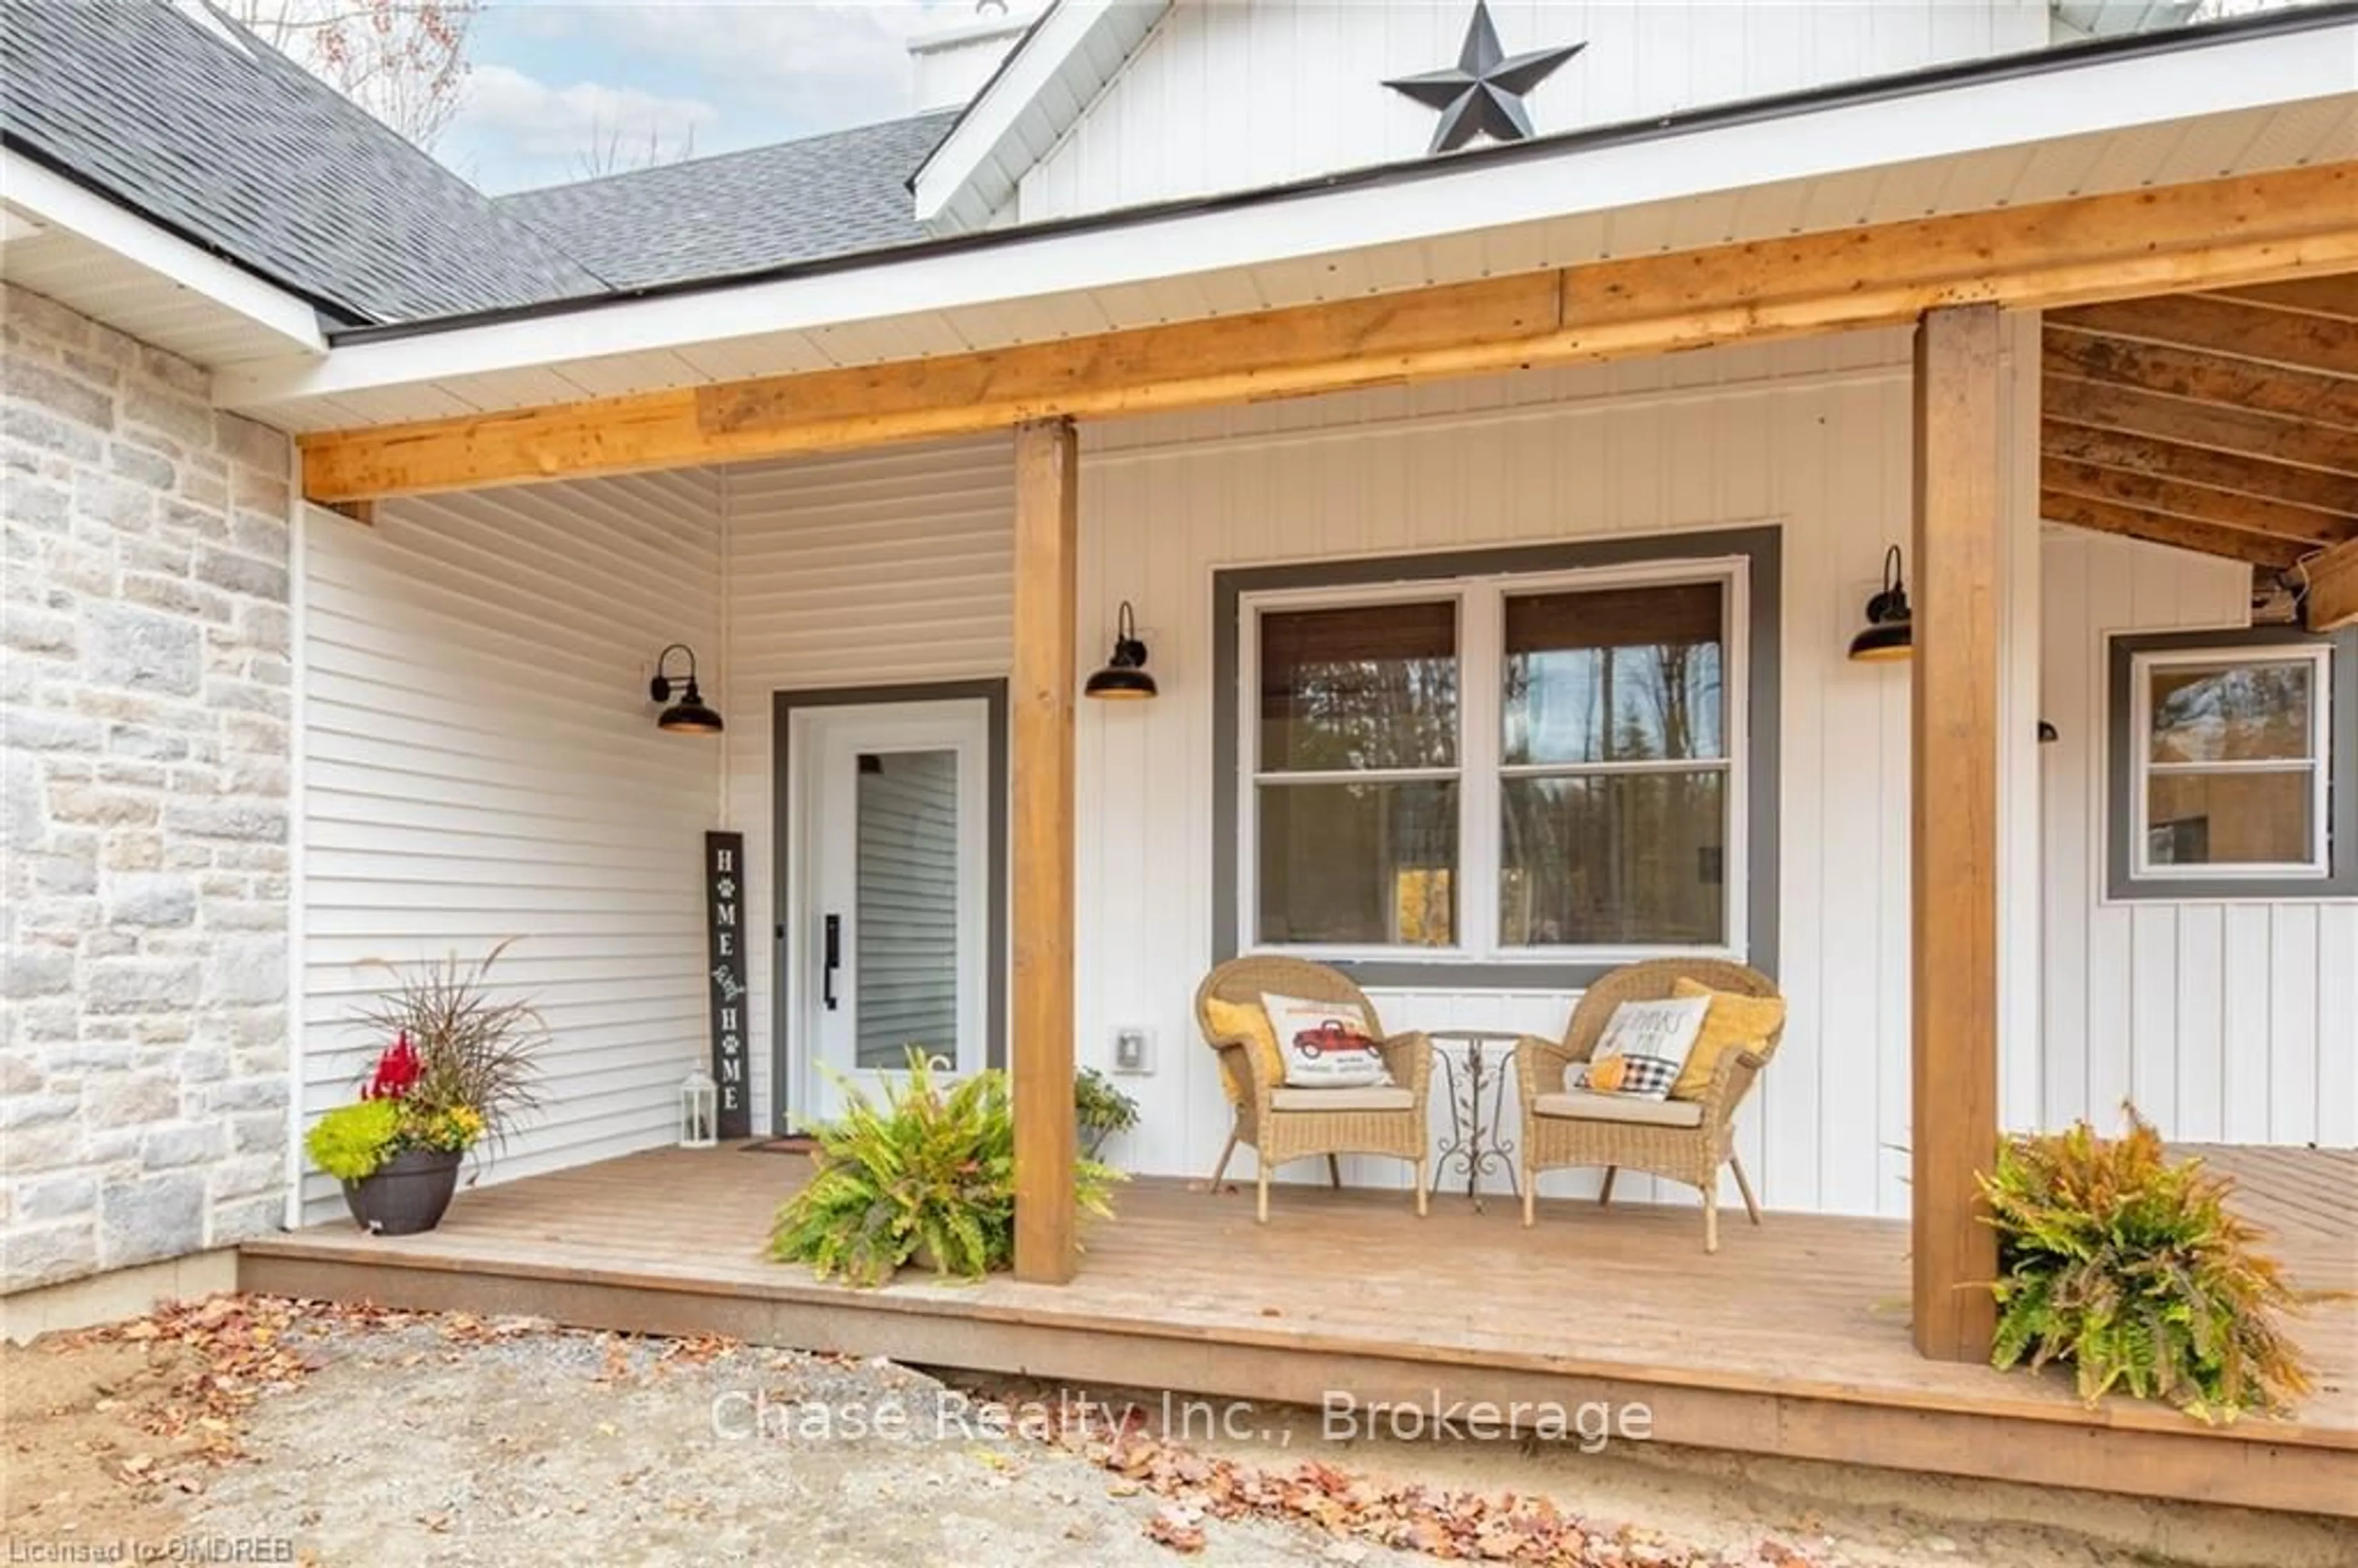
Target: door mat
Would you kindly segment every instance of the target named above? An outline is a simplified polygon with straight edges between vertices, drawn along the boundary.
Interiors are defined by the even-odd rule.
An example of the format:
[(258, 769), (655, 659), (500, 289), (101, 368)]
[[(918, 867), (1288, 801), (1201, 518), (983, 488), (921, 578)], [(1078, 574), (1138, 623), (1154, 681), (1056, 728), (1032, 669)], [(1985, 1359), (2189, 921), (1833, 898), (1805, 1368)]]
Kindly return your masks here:
[(817, 1141), (808, 1134), (790, 1134), (756, 1140), (740, 1146), (741, 1152), (808, 1155), (817, 1150)]

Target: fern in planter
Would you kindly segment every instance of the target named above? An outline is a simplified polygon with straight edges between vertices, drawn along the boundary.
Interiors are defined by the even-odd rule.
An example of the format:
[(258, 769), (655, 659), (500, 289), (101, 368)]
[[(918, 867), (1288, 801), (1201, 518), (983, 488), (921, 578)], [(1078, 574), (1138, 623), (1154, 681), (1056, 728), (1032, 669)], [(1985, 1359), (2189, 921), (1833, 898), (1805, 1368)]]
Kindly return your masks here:
[(2102, 1139), (2084, 1120), (2065, 1132), (2010, 1138), (2000, 1149), (1996, 1173), (1981, 1180), (2000, 1238), (1999, 1315), (1992, 1361), (2003, 1368), (2028, 1357), (2034, 1369), (2054, 1359), (2074, 1363), (2080, 1393), (2092, 1404), (2113, 1389), (2169, 1402), (2205, 1422), (2231, 1421), (2246, 1412), (2282, 1413), (2310, 1388), (2310, 1376), (2277, 1319), (2300, 1304), (2277, 1261), (2255, 1249), (2260, 1232), (2225, 1207), (2233, 1179), (2206, 1173), (2199, 1160), (2170, 1161), (2158, 1133), (2130, 1108), (2130, 1130), (2122, 1139)]
[[(807, 1262), (822, 1279), (838, 1276), (858, 1286), (881, 1285), (913, 1257), (930, 1263), (941, 1275), (977, 1278), (1011, 1263), (1014, 1231), (1014, 1136), (1006, 1079), (998, 1070), (979, 1073), (944, 1092), (920, 1052), (912, 1052), (905, 1079), (888, 1089), (881, 1105), (847, 1085), (848, 1108), (841, 1119), (817, 1127), (813, 1178), (778, 1211), (768, 1250), (775, 1260)], [(1077, 1206), (1085, 1215), (1110, 1216), (1109, 1194), (1120, 1174), (1090, 1160), (1081, 1160), (1076, 1176)]]

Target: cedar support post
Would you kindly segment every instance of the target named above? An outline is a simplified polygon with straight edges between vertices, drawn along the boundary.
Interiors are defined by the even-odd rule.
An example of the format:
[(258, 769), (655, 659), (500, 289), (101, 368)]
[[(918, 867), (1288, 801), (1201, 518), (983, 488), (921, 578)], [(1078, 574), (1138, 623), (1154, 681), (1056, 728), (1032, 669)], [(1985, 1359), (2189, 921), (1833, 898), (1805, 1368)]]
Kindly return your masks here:
[(1911, 1157), (1913, 1341), (1921, 1356), (1948, 1361), (1986, 1358), (1994, 1326), (1995, 1234), (1985, 1222), (1974, 1175), (1989, 1168), (1997, 1139), (1999, 618), (2003, 511), (1998, 307), (1971, 305), (1931, 309), (1920, 319), (1915, 359), (1914, 654), (1912, 663), (1912, 949)]
[(1075, 1273), (1076, 1254), (1074, 1172), (1077, 1152), (1072, 1084), (1075, 1072), (1075, 706), (1076, 685), (1077, 442), (1069, 418), (1024, 423), (1016, 427), (1011, 751), (1012, 999), (1011, 1058), (1015, 1142), (1015, 1273), (1023, 1280), (1061, 1284)]

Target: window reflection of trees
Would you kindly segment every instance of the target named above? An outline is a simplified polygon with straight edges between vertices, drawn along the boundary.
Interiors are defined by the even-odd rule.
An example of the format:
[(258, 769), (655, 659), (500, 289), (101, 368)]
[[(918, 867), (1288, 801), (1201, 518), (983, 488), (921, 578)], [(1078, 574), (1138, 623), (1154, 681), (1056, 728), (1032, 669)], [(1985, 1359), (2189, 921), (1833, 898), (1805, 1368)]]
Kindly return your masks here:
[(1643, 765), (1724, 758), (1723, 590), (1713, 583), (1532, 597), (1509, 602), (1502, 741), (1508, 763), (1546, 769), (1502, 780), (1501, 938), (1507, 945), (1705, 944), (1725, 939), (1724, 866), (1727, 784), (1724, 771)]
[(1455, 603), (1445, 601), (1269, 614), (1261, 623), (1261, 769), (1266, 774), (1369, 773), (1366, 782), (1263, 784), (1261, 932), (1264, 940), (1446, 946), (1454, 942), (1458, 812), (1454, 783), (1387, 780), (1399, 770), (1450, 769), (1458, 762), (1459, 694)]
[(2310, 683), (2313, 670), (2309, 665), (2251, 663), (2212, 669), (2155, 672), (2151, 760), (2162, 763), (2250, 759), (2289, 759), (2308, 756), (2311, 748)]

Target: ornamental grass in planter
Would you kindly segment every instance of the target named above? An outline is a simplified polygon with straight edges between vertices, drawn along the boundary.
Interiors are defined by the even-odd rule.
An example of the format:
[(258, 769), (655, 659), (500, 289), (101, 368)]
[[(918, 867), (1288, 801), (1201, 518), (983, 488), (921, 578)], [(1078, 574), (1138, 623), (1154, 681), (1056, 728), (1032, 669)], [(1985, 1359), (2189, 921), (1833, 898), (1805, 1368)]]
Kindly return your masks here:
[[(768, 1249), (774, 1260), (806, 1262), (821, 1279), (838, 1277), (859, 1286), (882, 1285), (903, 1265), (915, 1262), (946, 1277), (978, 1278), (1011, 1265), (1014, 1230), (1014, 1134), (1007, 1081), (1000, 1070), (981, 1071), (944, 1090), (921, 1052), (912, 1050), (905, 1077), (886, 1088), (882, 1104), (848, 1083), (846, 1114), (816, 1129), (812, 1178), (779, 1209)], [(1120, 1174), (1086, 1157), (1076, 1163), (1076, 1197), (1081, 1214), (1110, 1217), (1109, 1194)]]
[(530, 1002), (495, 998), (489, 989), (489, 970), (510, 944), (503, 941), (480, 961), (444, 960), (393, 969), (394, 984), (356, 1015), (359, 1024), (389, 1040), (361, 1087), (359, 1101), (330, 1110), (306, 1135), (306, 1149), (319, 1168), (340, 1182), (356, 1223), (377, 1234), (401, 1235), (433, 1229), (448, 1209), (464, 1156), (481, 1147), (496, 1147), (514, 1122), (537, 1107), (535, 1059), (548, 1033)]
[(2064, 1132), (2011, 1137), (2001, 1146), (1995, 1173), (1980, 1179), (2000, 1241), (1999, 1315), (1992, 1357), (1996, 1367), (2071, 1361), (2082, 1396), (2092, 1404), (2115, 1389), (2170, 1403), (2204, 1422), (2224, 1422), (2246, 1413), (2283, 1414), (2311, 1387), (2310, 1374), (2279, 1322), (2302, 1305), (2277, 1260), (2259, 1250), (2260, 1231), (2226, 1207), (2234, 1179), (2207, 1172), (2199, 1159), (2170, 1160), (2158, 1133), (2130, 1108), (2127, 1135), (2106, 1140), (2082, 1121)]

